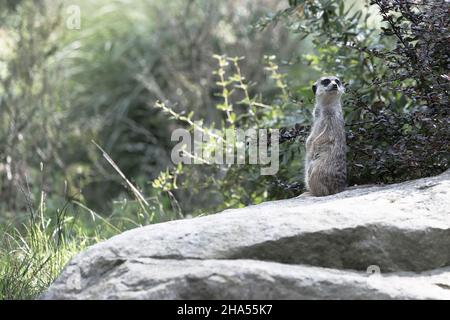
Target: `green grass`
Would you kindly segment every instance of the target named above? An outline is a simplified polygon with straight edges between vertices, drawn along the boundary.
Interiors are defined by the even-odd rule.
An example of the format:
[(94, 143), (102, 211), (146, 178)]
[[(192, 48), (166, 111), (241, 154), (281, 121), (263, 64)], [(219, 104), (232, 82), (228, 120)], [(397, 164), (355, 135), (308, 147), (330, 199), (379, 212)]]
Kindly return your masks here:
[(38, 210), (33, 210), (25, 223), (19, 227), (3, 227), (0, 248), (0, 299), (34, 299), (51, 284), (71, 257), (89, 244), (99, 241), (101, 238), (89, 238), (76, 223), (73, 217), (66, 216), (66, 210), (59, 210), (51, 217), (46, 211), (45, 206), (41, 203)]
[(43, 190), (39, 192), (37, 198), (34, 202), (30, 191), (24, 192), (28, 209), (28, 213), (25, 221), (18, 225), (17, 221), (12, 221), (9, 226), (0, 225), (0, 290), (0, 300), (34, 299), (47, 289), (60, 273), (67, 262), (76, 254), (88, 246), (132, 228), (173, 218), (163, 210), (156, 210), (156, 206), (165, 207), (159, 197), (145, 198), (138, 188), (129, 181), (117, 165), (105, 151), (94, 142), (102, 153), (102, 155), (122, 179), (135, 200), (128, 200), (123, 203), (119, 202), (117, 210), (108, 216), (102, 216), (79, 201), (74, 197), (67, 196), (65, 204), (60, 208), (52, 210), (46, 206), (46, 202), (50, 202)]
[(68, 202), (63, 208), (53, 211), (46, 208), (43, 196), (35, 205), (35, 208), (30, 205), (26, 220), (16, 227), (15, 224), (0, 226), (0, 300), (34, 299), (39, 297), (42, 292), (46, 290), (61, 272), (63, 268), (73, 256), (87, 247), (128, 229), (159, 221), (159, 219), (139, 221), (138, 217), (126, 217), (123, 211), (133, 211), (142, 217), (137, 201), (127, 201), (129, 209), (122, 211), (120, 217), (113, 214), (107, 217), (102, 216), (75, 200)]

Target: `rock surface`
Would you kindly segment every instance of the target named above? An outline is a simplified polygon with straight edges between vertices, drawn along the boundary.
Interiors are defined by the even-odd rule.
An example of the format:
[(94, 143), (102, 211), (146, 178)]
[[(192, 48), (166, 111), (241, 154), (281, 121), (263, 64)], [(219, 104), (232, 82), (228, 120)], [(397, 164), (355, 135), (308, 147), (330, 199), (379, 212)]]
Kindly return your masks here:
[[(61, 275), (40, 298), (45, 299), (450, 299), (450, 170), (438, 176), (392, 185), (353, 189), (331, 196), (319, 198), (310, 197), (269, 202), (240, 209), (227, 210), (219, 214), (152, 225), (131, 230), (98, 244), (79, 254), (65, 267)], [(380, 270), (381, 274), (371, 275), (365, 271)]]

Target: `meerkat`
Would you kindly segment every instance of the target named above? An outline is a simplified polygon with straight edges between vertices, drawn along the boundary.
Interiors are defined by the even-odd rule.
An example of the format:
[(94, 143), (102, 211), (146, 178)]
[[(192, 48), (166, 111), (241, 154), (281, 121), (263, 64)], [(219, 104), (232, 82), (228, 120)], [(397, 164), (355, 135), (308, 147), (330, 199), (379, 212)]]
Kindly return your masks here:
[(346, 139), (341, 102), (341, 97), (345, 90), (343, 85), (337, 77), (333, 76), (325, 76), (316, 81), (312, 87), (316, 99), (313, 115), (313, 124), (309, 135), (306, 141), (305, 172), (305, 184), (310, 196), (325, 196), (337, 193), (343, 191), (346, 186)]

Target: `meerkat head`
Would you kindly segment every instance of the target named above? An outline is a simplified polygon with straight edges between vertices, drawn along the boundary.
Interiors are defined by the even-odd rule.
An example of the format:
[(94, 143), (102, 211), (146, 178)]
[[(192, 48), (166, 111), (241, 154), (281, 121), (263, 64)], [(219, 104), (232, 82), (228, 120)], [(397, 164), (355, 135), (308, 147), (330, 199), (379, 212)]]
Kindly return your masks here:
[(337, 77), (333, 76), (325, 76), (317, 80), (312, 87), (313, 92), (316, 97), (316, 100), (326, 102), (332, 102), (340, 99), (341, 95), (346, 91), (341, 81)]

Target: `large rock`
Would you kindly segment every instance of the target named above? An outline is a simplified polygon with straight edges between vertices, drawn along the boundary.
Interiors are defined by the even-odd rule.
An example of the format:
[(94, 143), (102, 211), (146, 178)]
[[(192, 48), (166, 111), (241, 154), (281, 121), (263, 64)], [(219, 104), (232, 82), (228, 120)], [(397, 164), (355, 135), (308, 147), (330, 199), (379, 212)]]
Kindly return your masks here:
[[(392, 185), (361, 188), (346, 191), (336, 195), (319, 198), (310, 197), (270, 202), (241, 209), (227, 210), (219, 214), (152, 225), (131, 230), (91, 247), (74, 258), (65, 268), (61, 275), (41, 298), (46, 299), (238, 299), (427, 299), (450, 299), (450, 170), (439, 176)], [(368, 270), (380, 270), (381, 274), (369, 275)]]

